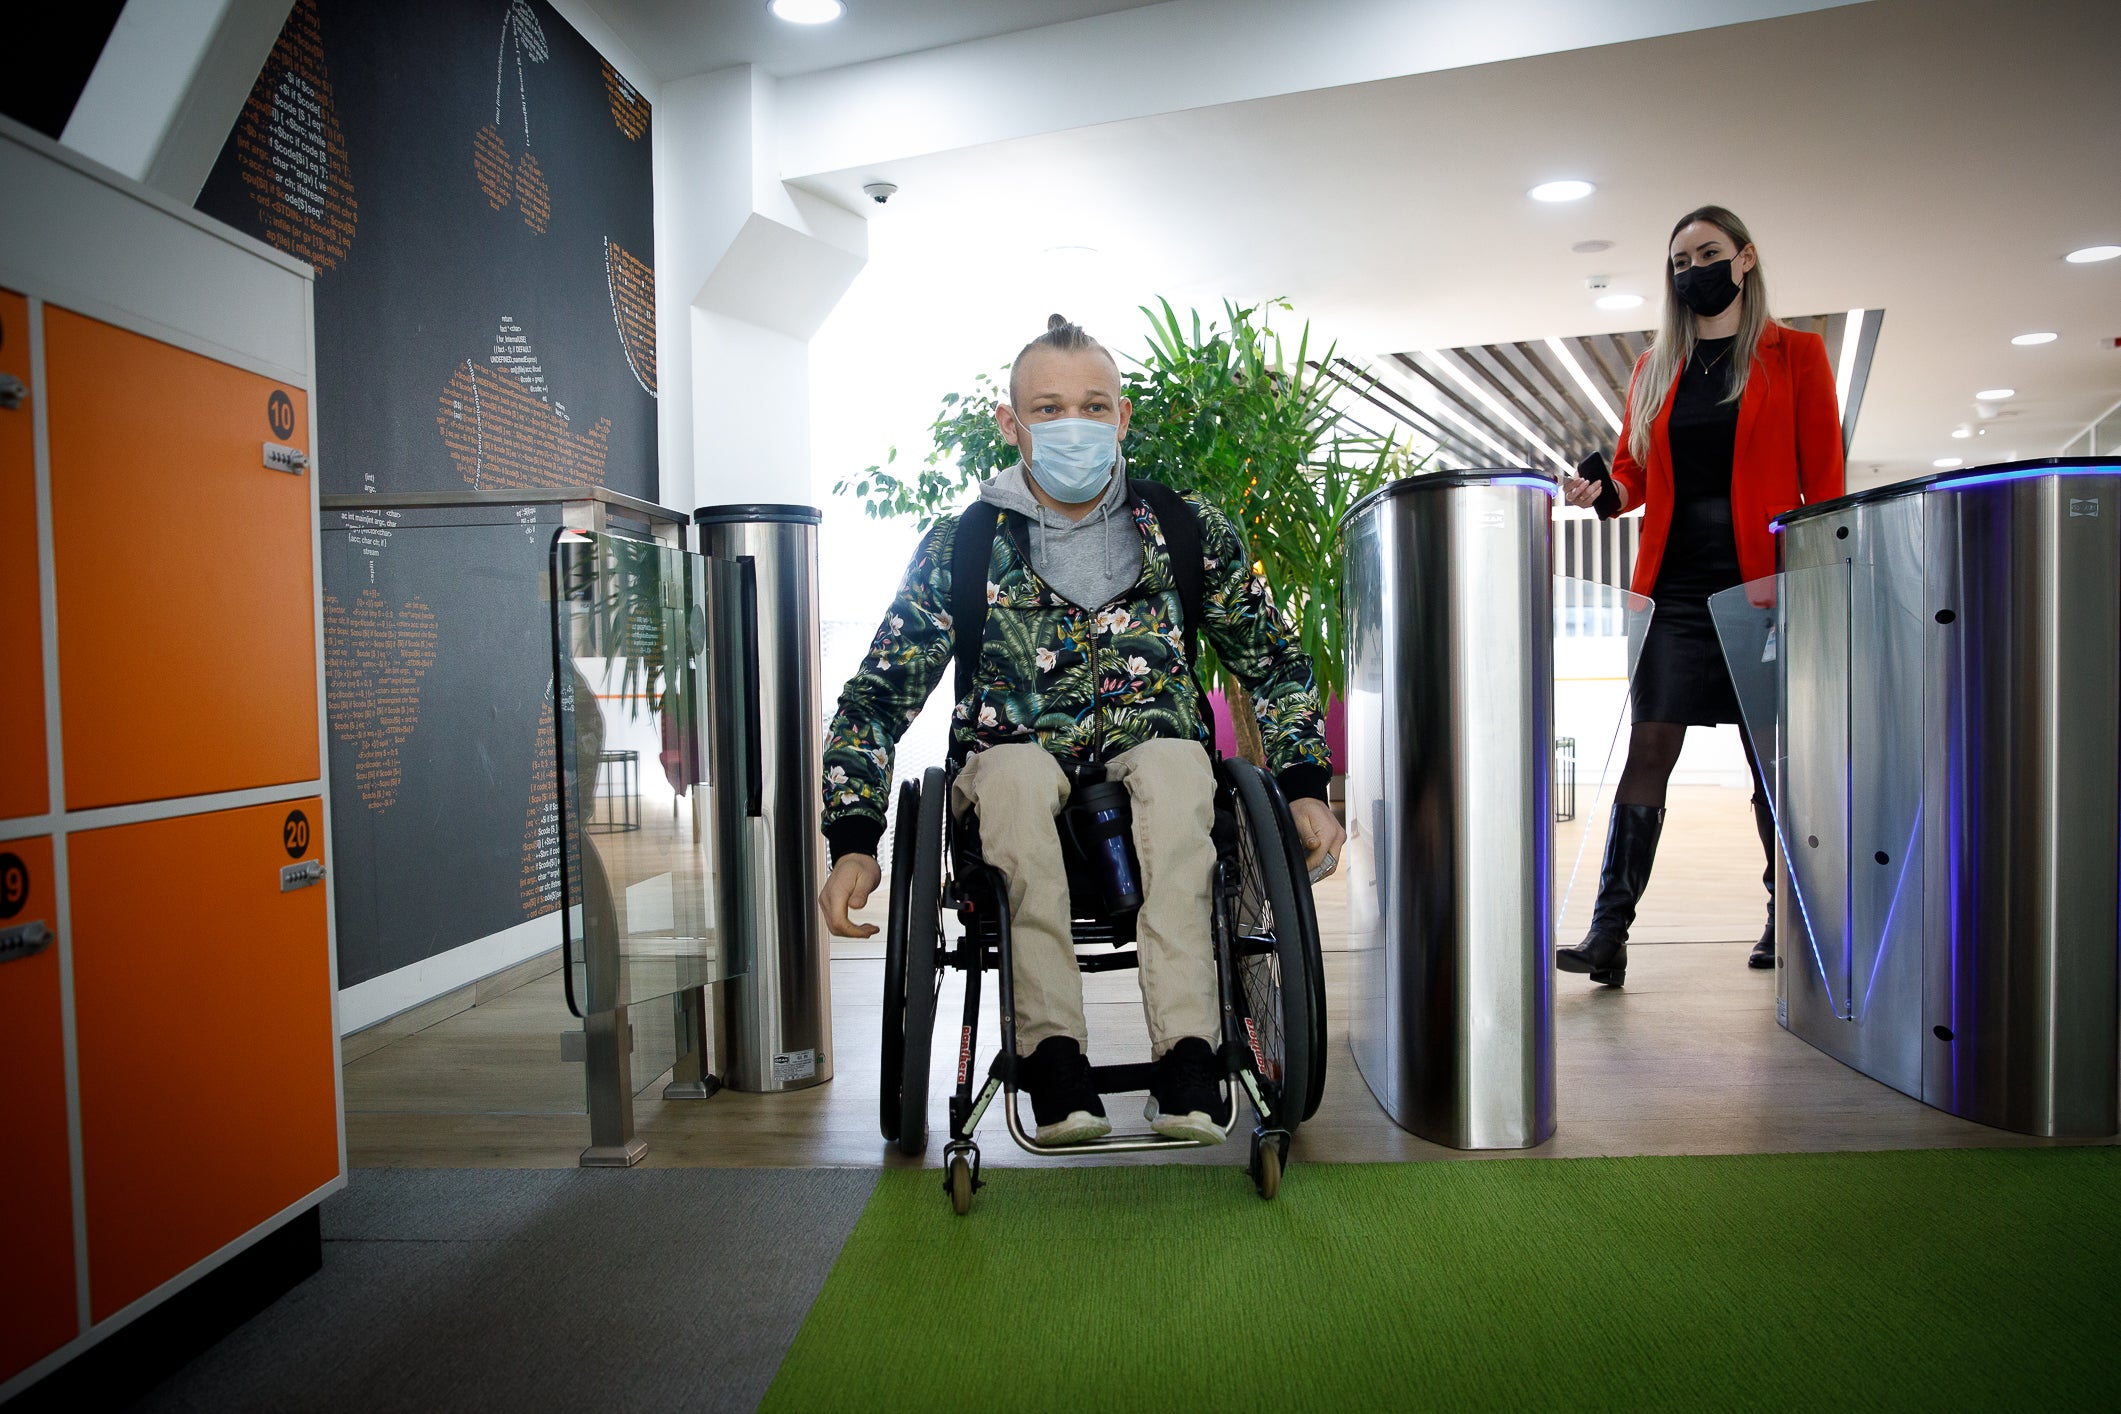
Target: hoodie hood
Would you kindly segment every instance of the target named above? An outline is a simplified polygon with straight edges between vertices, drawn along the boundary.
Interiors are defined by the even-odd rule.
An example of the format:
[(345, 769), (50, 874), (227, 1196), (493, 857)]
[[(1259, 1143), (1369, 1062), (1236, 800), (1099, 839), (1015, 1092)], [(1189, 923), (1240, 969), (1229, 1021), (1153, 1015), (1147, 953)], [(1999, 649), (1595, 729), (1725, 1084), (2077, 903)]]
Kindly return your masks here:
[(1144, 561), (1144, 546), (1133, 516), (1124, 512), (1128, 502), (1126, 463), (1121, 456), (1107, 486), (1091, 510), (1077, 521), (1049, 510), (1033, 493), (1027, 468), (1021, 463), (1004, 469), (981, 485), (980, 499), (1028, 518), (1031, 523), (1032, 568), (1056, 593), (1085, 608), (1097, 608), (1130, 589), (1139, 580)]

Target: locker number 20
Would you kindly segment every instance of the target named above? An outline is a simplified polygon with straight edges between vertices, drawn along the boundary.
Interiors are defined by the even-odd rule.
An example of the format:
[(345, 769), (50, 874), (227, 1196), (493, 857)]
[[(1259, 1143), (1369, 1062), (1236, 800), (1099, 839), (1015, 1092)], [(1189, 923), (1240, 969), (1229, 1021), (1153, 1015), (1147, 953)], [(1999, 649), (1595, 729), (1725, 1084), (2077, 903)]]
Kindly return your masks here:
[(288, 855), (299, 860), (307, 851), (310, 844), (310, 826), (306, 816), (301, 810), (294, 810), (288, 814), (283, 824), (283, 844)]

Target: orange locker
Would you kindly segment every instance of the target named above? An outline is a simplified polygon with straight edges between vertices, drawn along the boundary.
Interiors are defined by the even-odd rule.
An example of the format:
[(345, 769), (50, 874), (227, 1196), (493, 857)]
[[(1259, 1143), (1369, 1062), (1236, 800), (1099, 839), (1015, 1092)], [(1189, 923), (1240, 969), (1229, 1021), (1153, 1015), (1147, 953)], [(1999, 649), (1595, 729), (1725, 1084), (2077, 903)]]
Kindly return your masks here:
[(74, 833), (68, 840), (75, 1008), (92, 1317), (99, 1322), (337, 1176), (339, 1164), (325, 888), (318, 884), (283, 891), (283, 869), (322, 857), (320, 801), (314, 798)]
[(71, 810), (318, 779), (318, 750), (310, 474), (266, 467), (267, 443), (308, 452), (308, 415), (304, 391), (55, 307), (45, 308), (45, 327), (55, 578), (60, 606), (58, 652), (66, 806)]
[[(12, 411), (0, 406), (0, 678), (7, 686), (0, 694), (0, 819), (41, 815), (48, 809), (48, 795), (33, 438), (32, 402), (26, 395)], [(28, 304), (21, 295), (0, 288), (0, 374), (27, 386), (31, 380)]]
[[(55, 944), (0, 965), (0, 1152), (5, 1152), (5, 1203), (0, 1205), (0, 1272), (4, 1272), (6, 1319), (0, 1321), (0, 1382), (7, 1379), (77, 1335), (73, 1214), (64, 1069), (59, 955)], [(0, 841), (0, 931), (39, 922), (56, 932), (50, 838)]]

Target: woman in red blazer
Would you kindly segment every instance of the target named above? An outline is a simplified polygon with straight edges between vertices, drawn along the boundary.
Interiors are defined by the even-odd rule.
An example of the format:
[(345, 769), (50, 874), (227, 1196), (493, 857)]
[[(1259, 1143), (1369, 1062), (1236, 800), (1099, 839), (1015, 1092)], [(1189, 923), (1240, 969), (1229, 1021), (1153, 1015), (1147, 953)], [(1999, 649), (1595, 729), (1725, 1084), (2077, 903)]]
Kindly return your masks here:
[[(1633, 685), (1633, 725), (1626, 765), (1618, 785), (1592, 926), (1582, 943), (1558, 952), (1557, 966), (1615, 987), (1625, 981), (1627, 933), (1651, 869), (1665, 811), (1666, 787), (1689, 726), (1742, 721), (1707, 605), (1708, 595), (1776, 573), (1776, 551), (1769, 523), (1782, 512), (1844, 492), (1843, 445), (1834, 380), (1822, 338), (1774, 322), (1757, 250), (1742, 222), (1724, 207), (1706, 206), (1689, 213), (1672, 229), (1662, 330), (1634, 369), (1611, 480), (1564, 479), (1565, 499), (1607, 517), (1645, 508), (1633, 589), (1656, 603)], [(1757, 761), (1747, 741), (1756, 825), (1768, 861), (1769, 921), (1748, 965), (1773, 967), (1773, 825)]]

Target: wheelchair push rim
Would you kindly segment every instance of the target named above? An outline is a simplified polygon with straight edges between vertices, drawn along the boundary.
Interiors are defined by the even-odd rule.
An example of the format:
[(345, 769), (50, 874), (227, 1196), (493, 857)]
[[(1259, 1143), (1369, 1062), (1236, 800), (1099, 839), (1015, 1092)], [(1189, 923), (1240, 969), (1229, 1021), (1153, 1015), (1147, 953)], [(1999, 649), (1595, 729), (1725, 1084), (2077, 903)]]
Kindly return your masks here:
[[(903, 967), (890, 958), (891, 945), (887, 942), (887, 989), (880, 1111), (897, 1106), (897, 1133), (885, 1132), (905, 1154), (918, 1155), (926, 1150), (931, 1049), (941, 975), (939, 952), (945, 786), (942, 771), (930, 767), (919, 786), (909, 782), (901, 787), (893, 860), (894, 875), (904, 873), (903, 889), (894, 877), (892, 928), (903, 941)], [(893, 1012), (892, 977), (903, 978), (901, 1006)], [(893, 1057), (893, 1018), (898, 1019), (897, 1056)]]
[(1239, 834), (1233, 907), (1235, 927), (1230, 946), (1244, 1031), (1236, 1040), (1248, 1050), (1274, 1120), (1288, 1131), (1314, 1113), (1322, 1087), (1325, 1056), (1319, 1033), (1322, 1026), (1317, 939), (1293, 824), (1273, 782), (1260, 768), (1243, 762), (1224, 763), (1235, 788)]
[(879, 1094), (879, 1122), (883, 1139), (896, 1143), (901, 1133), (902, 1102), (900, 1081), (903, 1068), (907, 987), (906, 967), (913, 841), (918, 822), (918, 786), (905, 781), (897, 796), (890, 857), (892, 869), (885, 934), (886, 946)]

